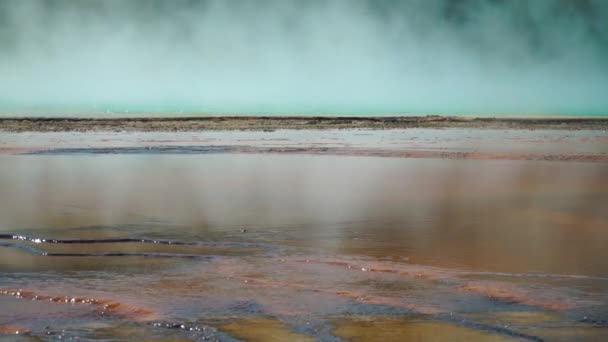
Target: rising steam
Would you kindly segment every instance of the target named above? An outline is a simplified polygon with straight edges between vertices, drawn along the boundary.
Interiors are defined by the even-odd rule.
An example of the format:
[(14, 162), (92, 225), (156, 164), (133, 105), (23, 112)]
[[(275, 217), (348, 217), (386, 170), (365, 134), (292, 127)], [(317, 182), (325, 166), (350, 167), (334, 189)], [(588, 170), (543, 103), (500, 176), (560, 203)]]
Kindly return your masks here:
[(608, 113), (608, 3), (602, 0), (577, 1), (529, 0), (391, 1), (387, 0), (317, 1), (278, 0), (272, 1), (116, 1), (46, 1), (0, 0), (0, 112), (4, 115), (62, 115), (140, 112), (190, 114), (194, 113), (279, 114), (301, 113), (358, 114), (455, 113), (486, 114), (552, 114), (599, 115)]

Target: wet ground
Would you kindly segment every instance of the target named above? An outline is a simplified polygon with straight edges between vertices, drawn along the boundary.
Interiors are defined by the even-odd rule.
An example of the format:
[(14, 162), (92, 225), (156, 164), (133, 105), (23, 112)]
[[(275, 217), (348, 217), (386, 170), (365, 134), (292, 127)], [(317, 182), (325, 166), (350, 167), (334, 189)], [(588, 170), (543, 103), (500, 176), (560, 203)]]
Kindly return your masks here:
[[(21, 341), (147, 341), (237, 340), (256, 341), (372, 341), (411, 340), (453, 341), (500, 340), (560, 341), (608, 339), (608, 164), (600, 159), (545, 160), (512, 156), (605, 155), (606, 133), (601, 131), (519, 131), (447, 130), (359, 131), (242, 132), (125, 134), (101, 133), (87, 135), (27, 133), (0, 135), (4, 153), (0, 159), (0, 338)], [(364, 153), (360, 151), (433, 151), (434, 147), (450, 153), (470, 150), (511, 158), (458, 158), (427, 155), (415, 158)], [(285, 149), (293, 144), (304, 151), (221, 150), (217, 146)], [(319, 146), (352, 153), (321, 153), (305, 149)]]
[(110, 154), (115, 153), (126, 154), (201, 154), (220, 153), (336, 155), (408, 158), (472, 159), (483, 160), (551, 160), (608, 162), (608, 131), (600, 129), (588, 130), (563, 130), (473, 129), (427, 129), (418, 128), (382, 130), (365, 129), (293, 130), (276, 130), (271, 132), (249, 131), (138, 132), (0, 132), (0, 154), (44, 153), (49, 154)]

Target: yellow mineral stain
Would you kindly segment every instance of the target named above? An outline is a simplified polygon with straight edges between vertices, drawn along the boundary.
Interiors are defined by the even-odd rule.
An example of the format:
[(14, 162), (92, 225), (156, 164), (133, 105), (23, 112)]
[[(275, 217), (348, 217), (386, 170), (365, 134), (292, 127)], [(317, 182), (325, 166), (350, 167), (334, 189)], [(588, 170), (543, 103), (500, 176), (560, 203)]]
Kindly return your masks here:
[(470, 316), (473, 320), (482, 323), (500, 326), (507, 326), (515, 332), (532, 335), (547, 341), (576, 341), (580, 340), (589, 341), (608, 341), (608, 329), (595, 327), (591, 324), (575, 322), (564, 322), (564, 318), (558, 314), (553, 312), (539, 311), (503, 311), (505, 312), (481, 313)]
[(542, 328), (534, 330), (535, 335), (547, 341), (608, 341), (608, 329), (595, 327), (591, 325), (580, 323), (582, 324), (575, 324), (569, 327), (549, 328)]
[(219, 329), (239, 339), (251, 342), (280, 341), (305, 342), (311, 341), (315, 341), (315, 339), (306, 335), (293, 332), (284, 324), (274, 318), (265, 317), (241, 319), (236, 321), (220, 325)]
[(352, 319), (341, 319), (334, 322), (335, 329), (332, 332), (333, 335), (351, 341), (379, 342), (394, 341), (432, 341), (436, 342), (447, 341), (453, 342), (458, 341), (468, 342), (477, 341), (514, 341), (513, 339), (481, 331), (458, 326), (450, 323), (412, 320), (371, 317), (360, 317)]
[(560, 319), (558, 314), (552, 312), (540, 311), (501, 311), (503, 312), (486, 313), (482, 313), (471, 316), (475, 321), (488, 324), (499, 325), (529, 325), (540, 324), (559, 321)]

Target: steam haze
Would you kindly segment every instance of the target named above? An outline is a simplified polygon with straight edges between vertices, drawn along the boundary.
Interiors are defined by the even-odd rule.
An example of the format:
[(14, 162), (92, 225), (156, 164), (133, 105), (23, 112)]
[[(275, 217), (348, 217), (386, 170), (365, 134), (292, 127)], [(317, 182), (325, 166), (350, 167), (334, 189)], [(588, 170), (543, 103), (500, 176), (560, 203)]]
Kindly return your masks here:
[(490, 0), (334, 1), (153, 1), (66, 1), (0, 0), (0, 115), (120, 115), (137, 112), (183, 115), (197, 113), (262, 114), (479, 114), (525, 114), (608, 115), (608, 1)]

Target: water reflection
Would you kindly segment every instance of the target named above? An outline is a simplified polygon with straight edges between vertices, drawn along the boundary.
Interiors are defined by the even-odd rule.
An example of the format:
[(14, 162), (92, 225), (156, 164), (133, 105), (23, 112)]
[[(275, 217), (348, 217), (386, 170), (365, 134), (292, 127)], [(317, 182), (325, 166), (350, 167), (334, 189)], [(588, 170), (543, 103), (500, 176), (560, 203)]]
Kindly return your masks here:
[[(528, 331), (502, 330), (474, 314), (506, 310), (516, 312), (503, 317), (537, 317), (529, 312), (558, 313), (555, 324), (564, 329), (575, 323), (578, 330), (593, 327), (582, 319), (588, 316), (601, 323), (608, 306), (607, 222), (608, 165), (603, 163), (407, 159), (289, 155), (232, 155), (0, 156), (0, 234), (29, 236), (33, 238), (86, 240), (51, 244), (9, 238), (0, 241), (0, 286), (4, 289), (27, 289), (34, 296), (79, 296), (107, 299), (127, 307), (143, 308), (153, 314), (150, 324), (185, 321), (193, 327), (214, 327), (224, 339), (240, 325), (260, 321), (267, 331), (251, 332), (254, 339), (273, 331), (283, 335), (298, 334), (320, 338), (336, 335), (347, 337), (356, 332), (349, 322), (379, 315), (429, 315), (440, 323), (414, 322), (412, 326), (424, 332), (427, 326), (443, 326), (482, 331), (504, 338), (528, 336)], [(43, 327), (30, 308), (12, 303), (30, 331)], [(67, 326), (79, 325), (70, 312), (58, 314)], [(80, 317), (96, 317), (96, 308), (84, 309)], [(13, 324), (7, 315), (0, 315), (0, 326)], [(455, 314), (469, 325), (455, 322), (448, 314)], [(173, 245), (149, 242), (163, 240), (180, 242)], [(161, 254), (192, 257), (160, 258)], [(145, 325), (142, 329), (155, 329), (159, 327)]]
[[(355, 157), (215, 155), (193, 157), (171, 156), (111, 156), (1, 157), (0, 227), (7, 232), (49, 232), (54, 237), (67, 236), (70, 227), (79, 228), (78, 237), (115, 236), (117, 229), (81, 229), (86, 226), (141, 225), (137, 228), (120, 230), (122, 235), (152, 230), (158, 235), (179, 239), (197, 237), (207, 240), (232, 235), (248, 240), (275, 241), (344, 253), (377, 257), (408, 257), (410, 262), (502, 272), (539, 272), (603, 276), (608, 274), (608, 265), (601, 261), (608, 234), (604, 227), (608, 214), (603, 208), (608, 201), (608, 167), (603, 164), (496, 161), (463, 161), (379, 159)], [(239, 234), (245, 226), (248, 233)]]

